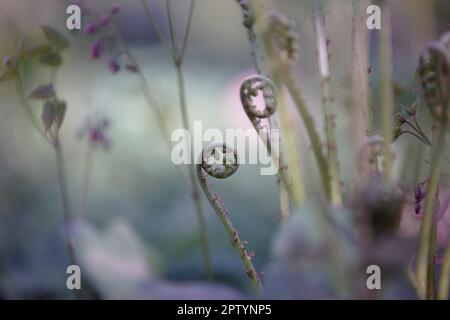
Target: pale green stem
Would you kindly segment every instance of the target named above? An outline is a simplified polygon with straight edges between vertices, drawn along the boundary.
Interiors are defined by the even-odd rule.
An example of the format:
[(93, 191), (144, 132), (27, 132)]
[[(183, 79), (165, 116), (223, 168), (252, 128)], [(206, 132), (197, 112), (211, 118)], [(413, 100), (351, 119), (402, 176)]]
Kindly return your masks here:
[(325, 20), (323, 8), (320, 2), (316, 2), (315, 23), (314, 22), (316, 37), (317, 53), (319, 65), (322, 93), (322, 98), (325, 120), (325, 130), (328, 164), (330, 199), (331, 204), (335, 206), (340, 206), (342, 203), (341, 184), (339, 176), (339, 162), (337, 154), (336, 127), (334, 119), (335, 115), (331, 113), (330, 73), (329, 62), (329, 56), (327, 44), (327, 37), (325, 29)]
[(250, 256), (246, 250), (244, 245), (240, 238), (237, 230), (232, 223), (228, 215), (227, 210), (220, 202), (218, 196), (212, 192), (208, 184), (207, 176), (202, 167), (199, 163), (196, 168), (197, 172), (197, 177), (205, 195), (217, 214), (230, 238), (230, 242), (236, 250), (246, 270), (246, 274), (251, 280), (258, 293), (262, 293), (263, 290), (260, 277), (255, 269)]
[(447, 245), (447, 247), (444, 254), (439, 281), (439, 285), (437, 297), (440, 300), (448, 300), (450, 281), (450, 240)]
[(386, 0), (381, 1), (381, 9), (383, 13), (383, 26), (379, 32), (379, 57), (380, 69), (381, 119), (383, 142), (383, 153), (384, 161), (383, 174), (386, 190), (390, 190), (392, 187), (392, 167), (393, 157), (391, 149), (391, 139), (392, 125), (391, 120), (393, 108), (393, 92), (392, 69), (392, 43), (391, 16), (390, 7)]
[[(208, 279), (211, 280), (213, 279), (213, 274), (211, 262), (209, 244), (204, 212), (199, 195), (199, 191), (198, 186), (195, 180), (195, 165), (191, 164), (189, 170), (189, 175), (191, 180), (192, 188), (192, 195), (196, 206), (201, 240), (202, 248), (205, 261), (205, 265)], [(179, 92), (180, 105), (182, 116), (182, 120), (184, 129), (190, 131), (189, 121), (188, 117), (186, 101), (186, 97), (184, 79), (182, 68), (180, 64), (176, 65), (177, 80)], [(192, 153), (192, 144), (191, 146), (191, 155)]]
[[(39, 124), (33, 113), (26, 97), (21, 79), (19, 67), (16, 76), (16, 85), (19, 98), (24, 109), (30, 121), (36, 129), (53, 148), (55, 152), (57, 162), (58, 180), (60, 188), (63, 211), (64, 226), (69, 263), (73, 265), (77, 265), (77, 261), (76, 257), (74, 244), (68, 229), (70, 226), (71, 220), (71, 216), (68, 201), (68, 197), (66, 177), (63, 157), (58, 132), (53, 136), (53, 140), (49, 138)], [(77, 298), (81, 298), (77, 289), (75, 293)]]
[[(279, 187), (281, 211), (286, 211), (285, 201), (283, 200), (286, 196), (286, 191), (290, 196), (296, 206), (301, 202), (301, 193), (297, 187), (298, 184), (293, 183), (283, 156), (283, 138), (280, 133), (279, 154), (277, 156), (271, 152), (270, 137), (267, 140), (264, 136), (262, 139), (267, 147), (268, 151), (272, 156), (276, 162), (279, 168), (278, 175), (278, 183), (282, 182), (284, 184), (284, 188)], [(261, 17), (254, 11), (251, 1), (241, 0), (236, 1), (241, 5), (242, 10), (245, 10), (247, 15), (253, 19), (253, 23), (244, 23), (246, 28), (251, 49), (251, 54), (253, 62), (258, 74), (266, 77), (268, 73), (264, 65), (264, 57), (263, 50), (259, 50), (256, 32), (253, 25), (254, 21), (259, 21)], [(275, 112), (268, 120), (272, 129), (278, 129), (278, 116)], [(276, 73), (270, 64), (271, 56), (267, 54), (269, 62), (270, 75), (274, 78), (276, 77)]]
[(432, 249), (430, 243), (432, 232), (433, 219), (436, 206), (436, 197), (441, 169), (441, 165), (446, 141), (447, 121), (444, 121), (442, 127), (437, 126), (433, 129), (438, 131), (436, 139), (432, 139), (432, 153), (430, 167), (430, 173), (428, 182), (427, 195), (425, 202), (424, 212), (421, 227), (419, 241), (419, 246), (417, 262), (417, 285), (419, 292), (419, 297), (423, 299), (427, 297), (427, 271), (429, 263), (429, 250)]
[(86, 212), (87, 196), (88, 192), (91, 173), (92, 165), (92, 145), (89, 141), (88, 143), (85, 158), (83, 177), (81, 193), (80, 198), (79, 211), (78, 218), (80, 221), (84, 219), (85, 213)]
[(282, 74), (284, 82), (300, 115), (304, 124), (311, 143), (314, 155), (316, 159), (321, 177), (322, 183), (328, 199), (331, 199), (331, 193), (328, 181), (329, 173), (328, 165), (322, 149), (322, 144), (313, 119), (308, 110), (304, 102), (300, 89), (296, 83), (289, 68), (283, 67), (281, 75)]

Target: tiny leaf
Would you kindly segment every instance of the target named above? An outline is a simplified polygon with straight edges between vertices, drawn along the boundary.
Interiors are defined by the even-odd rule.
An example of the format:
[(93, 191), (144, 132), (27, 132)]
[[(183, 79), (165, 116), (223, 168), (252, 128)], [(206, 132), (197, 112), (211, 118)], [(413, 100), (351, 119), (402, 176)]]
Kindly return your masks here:
[(49, 43), (54, 49), (59, 50), (66, 48), (69, 44), (69, 40), (62, 34), (60, 32), (49, 26), (44, 25), (40, 25)]
[(61, 55), (57, 52), (55, 51), (51, 51), (42, 55), (38, 56), (38, 61), (42, 63), (50, 66), (57, 67), (61, 65), (62, 63), (62, 59)]
[(30, 94), (31, 95), (27, 98), (36, 99), (46, 99), (51, 98), (55, 96), (55, 92), (54, 89), (53, 84), (44, 84), (39, 86)]
[(44, 127), (45, 132), (47, 132), (51, 127), (56, 118), (55, 107), (55, 100), (49, 100), (45, 101), (41, 117)]
[(57, 100), (57, 102), (55, 105), (55, 116), (56, 114), (55, 123), (58, 130), (59, 130), (64, 120), (67, 108), (66, 102), (62, 100)]
[(23, 54), (24, 57), (32, 57), (30, 58), (38, 57), (48, 54), (52, 51), (52, 47), (48, 44), (44, 44), (40, 45), (34, 46), (24, 51)]

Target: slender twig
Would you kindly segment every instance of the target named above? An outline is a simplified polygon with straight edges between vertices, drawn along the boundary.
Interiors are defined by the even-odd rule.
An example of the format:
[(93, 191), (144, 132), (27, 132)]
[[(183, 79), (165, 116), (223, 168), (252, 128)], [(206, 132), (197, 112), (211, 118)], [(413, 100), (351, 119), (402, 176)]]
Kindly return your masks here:
[(92, 165), (92, 145), (90, 141), (88, 141), (87, 149), (86, 150), (84, 168), (83, 176), (81, 193), (80, 197), (79, 210), (78, 219), (83, 221), (85, 213), (86, 209), (87, 197), (88, 192), (91, 173)]
[[(65, 164), (59, 137), (59, 128), (53, 132), (50, 129), (47, 134), (41, 127), (35, 117), (35, 115), (32, 111), (28, 102), (22, 83), (20, 71), (20, 66), (18, 65), (16, 73), (16, 88), (22, 105), (30, 121), (36, 129), (51, 146), (54, 151), (56, 156), (57, 172), (59, 187), (61, 194), (61, 201), (63, 209), (64, 231), (64, 235), (66, 239), (66, 246), (70, 265), (78, 265), (77, 260), (74, 241), (73, 240), (69, 228), (71, 227), (72, 217), (70, 209)], [(54, 83), (56, 78), (56, 69), (53, 69), (51, 75), (50, 83)], [(74, 293), (76, 299), (82, 299), (80, 290), (75, 290)]]
[(158, 39), (162, 46), (168, 56), (168, 57), (173, 58), (174, 54), (169, 46), (169, 45), (158, 25), (155, 20), (151, 11), (148, 3), (147, 0), (142, 0), (142, 1), (147, 18), (150, 22), (153, 28), (154, 29)]
[[(192, 16), (195, 8), (195, 1), (191, 0), (187, 28), (186, 32), (183, 39), (182, 50), (180, 53), (176, 43), (176, 35), (173, 23), (173, 16), (171, 2), (170, 0), (166, 0), (166, 5), (167, 17), (169, 22), (170, 36), (170, 42), (169, 44), (167, 42), (157, 27), (155, 28), (158, 37), (162, 46), (166, 47), (170, 49), (167, 50), (176, 70), (178, 93), (182, 118), (183, 128), (189, 131), (190, 125), (187, 108), (185, 86), (183, 67), (184, 57), (191, 27)], [(213, 275), (207, 230), (203, 209), (199, 195), (199, 189), (195, 177), (195, 166), (191, 165), (189, 169), (189, 180), (191, 193), (195, 204), (198, 219), (199, 229), (206, 271), (208, 280), (212, 280)], [(143, 0), (144, 7), (148, 18), (154, 27), (156, 26), (153, 16), (147, 2)]]
[[(209, 244), (206, 225), (205, 220), (205, 216), (199, 195), (199, 189), (197, 184), (195, 180), (195, 166), (191, 165), (189, 169), (189, 174), (192, 184), (192, 194), (196, 207), (202, 246), (204, 258), (205, 258), (205, 265), (208, 279), (212, 281), (213, 275), (210, 254)], [(182, 69), (180, 64), (176, 65), (177, 80), (179, 92), (180, 105), (182, 114), (183, 127), (187, 130), (190, 128), (187, 110), (185, 88), (184, 78)]]
[[(57, 131), (53, 139), (54, 150), (56, 155), (58, 176), (58, 179), (60, 187), (62, 204), (63, 208), (64, 218), (64, 226), (66, 229), (70, 227), (72, 216), (70, 210), (67, 182), (64, 157), (63, 155), (59, 137), (59, 133)], [(69, 231), (67, 231), (67, 245), (71, 264), (76, 264), (76, 258), (74, 245), (73, 241), (69, 235)]]
[(186, 31), (183, 39), (181, 51), (179, 53), (178, 60), (183, 60), (186, 50), (189, 39), (191, 26), (192, 25), (192, 21), (195, 5), (195, 1), (197, 0), (191, 0), (190, 3), (188, 18), (187, 26), (186, 27)]
[(415, 132), (418, 136), (420, 136), (422, 140), (424, 140), (426, 144), (431, 145), (431, 141), (430, 140), (424, 133), (411, 123), (409, 121), (405, 120), (405, 123), (409, 125)]
[(415, 137), (425, 144), (426, 145), (431, 145), (431, 143), (430, 142), (423, 139), (424, 138), (415, 133), (411, 131), (407, 130), (402, 130), (398, 136), (401, 136), (403, 134), (409, 134)]
[(178, 57), (178, 47), (176, 39), (176, 33), (172, 17), (172, 15), (173, 17), (171, 0), (165, 0), (167, 17), (168, 19), (169, 27), (170, 41), (172, 48), (172, 50), (174, 57)]

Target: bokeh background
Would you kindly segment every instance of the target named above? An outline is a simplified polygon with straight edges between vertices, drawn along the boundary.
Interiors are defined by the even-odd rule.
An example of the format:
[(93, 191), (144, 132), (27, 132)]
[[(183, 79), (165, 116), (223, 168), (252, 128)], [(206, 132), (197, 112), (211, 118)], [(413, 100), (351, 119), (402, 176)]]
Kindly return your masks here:
[[(107, 133), (112, 142), (110, 150), (94, 150), (85, 217), (87, 222), (82, 228), (79, 249), (87, 257), (82, 265), (83, 287), (87, 298), (239, 297), (252, 294), (251, 286), (220, 222), (203, 196), (216, 285), (206, 284), (195, 211), (189, 192), (181, 182), (149, 108), (145, 103), (135, 76), (122, 70), (113, 75), (108, 67), (109, 53), (99, 60), (92, 60), (89, 53), (90, 38), (81, 31), (69, 32), (65, 26), (67, 0), (0, 0), (0, 57), (13, 54), (21, 37), (34, 44), (44, 40), (39, 24), (49, 25), (69, 36), (70, 46), (64, 53), (64, 63), (57, 74), (56, 91), (69, 104), (61, 135), (66, 163), (71, 209), (76, 214), (79, 203), (88, 141), (77, 138), (77, 133), (89, 117), (100, 115), (111, 119), (111, 126)], [(0, 83), (0, 298), (72, 298), (72, 293), (66, 289), (66, 268), (68, 260), (64, 244), (62, 213), (54, 153), (28, 121), (20, 106), (13, 82)], [(254, 73), (247, 39), (239, 7), (235, 1), (197, 0), (185, 62), (187, 98), (190, 121), (201, 120), (204, 128), (251, 128), (239, 101), (239, 87), (243, 78)], [(311, 157), (300, 119), (292, 112), (296, 130), (296, 142), (301, 158), (302, 175), (306, 202), (293, 214), (295, 223), (283, 227), (278, 220), (279, 200), (275, 176), (260, 176), (257, 165), (243, 165), (233, 177), (213, 182), (214, 189), (220, 193), (241, 236), (255, 254), (254, 262), (257, 269), (268, 275), (287, 256), (295, 254), (299, 234), (317, 236), (315, 226), (309, 227), (308, 213), (315, 212), (313, 199), (321, 197), (317, 168)], [(181, 127), (175, 69), (161, 47), (139, 1), (116, 1), (98, 0), (85, 2), (100, 13), (109, 11), (114, 2), (122, 7), (117, 23), (147, 78), (152, 94), (164, 107), (163, 112), (171, 130)], [(411, 104), (417, 58), (424, 44), (450, 29), (450, 3), (445, 0), (391, 0), (393, 13), (394, 79), (407, 93), (397, 98), (396, 104)], [(352, 1), (338, 0), (327, 2), (327, 20), (331, 43), (332, 90), (336, 100), (338, 136), (344, 184), (350, 182), (355, 170), (349, 140), (352, 125), (348, 104), (352, 58), (351, 50)], [(322, 129), (319, 85), (310, 1), (276, 0), (277, 8), (296, 21), (300, 39), (300, 58), (295, 70), (318, 127)], [(296, 298), (315, 296), (316, 291), (301, 285), (301, 276), (290, 282), (280, 272), (277, 279), (267, 280), (271, 297)], [(377, 108), (377, 30), (369, 33), (371, 71), (369, 78), (373, 107)], [(27, 92), (48, 79), (50, 71), (46, 66), (30, 65), (24, 83)], [(183, 34), (188, 12), (188, 1), (173, 1), (177, 34)], [(151, 0), (151, 6), (158, 23), (168, 37), (164, 2)], [(321, 263), (304, 265), (303, 277), (323, 280), (326, 266)], [(399, 176), (405, 160), (401, 152), (397, 163)], [(394, 146), (400, 150), (408, 147), (408, 138)], [(258, 1), (268, 9), (276, 5), (268, 1)], [(320, 262), (321, 253), (310, 248), (312, 254)], [(406, 181), (410, 188), (417, 181)]]

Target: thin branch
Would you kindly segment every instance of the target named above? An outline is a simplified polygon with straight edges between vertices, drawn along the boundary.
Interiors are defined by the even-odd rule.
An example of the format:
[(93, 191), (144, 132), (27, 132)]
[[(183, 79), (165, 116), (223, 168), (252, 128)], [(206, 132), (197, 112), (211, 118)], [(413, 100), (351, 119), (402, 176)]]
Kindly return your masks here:
[(147, 0), (142, 0), (143, 6), (144, 6), (144, 10), (148, 19), (152, 25), (153, 29), (154, 29), (158, 39), (166, 53), (169, 58), (173, 59), (175, 58), (174, 52), (172, 52), (170, 48), (168, 43), (159, 27), (154, 18)]
[(171, 43), (172, 47), (172, 50), (174, 58), (179, 56), (178, 55), (178, 47), (176, 41), (176, 37), (175, 30), (172, 17), (173, 16), (172, 11), (172, 9), (171, 0), (167, 0), (165, 1), (166, 5), (167, 17), (168, 19)]
[(184, 37), (181, 50), (177, 59), (181, 63), (182, 63), (185, 53), (189, 39), (192, 21), (193, 14), (195, 6), (196, 0), (191, 0), (189, 9), (189, 13), (188, 20)]

